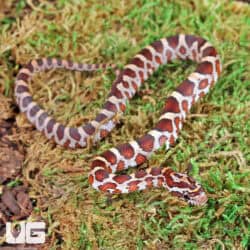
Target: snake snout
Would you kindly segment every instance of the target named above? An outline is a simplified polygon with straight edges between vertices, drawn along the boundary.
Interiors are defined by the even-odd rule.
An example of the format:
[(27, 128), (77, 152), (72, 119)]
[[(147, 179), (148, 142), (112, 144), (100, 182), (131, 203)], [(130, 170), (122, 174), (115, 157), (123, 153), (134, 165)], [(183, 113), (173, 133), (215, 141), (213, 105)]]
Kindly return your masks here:
[(192, 197), (190, 195), (187, 201), (189, 204), (197, 206), (201, 206), (205, 205), (208, 199), (206, 194), (202, 189), (199, 194)]

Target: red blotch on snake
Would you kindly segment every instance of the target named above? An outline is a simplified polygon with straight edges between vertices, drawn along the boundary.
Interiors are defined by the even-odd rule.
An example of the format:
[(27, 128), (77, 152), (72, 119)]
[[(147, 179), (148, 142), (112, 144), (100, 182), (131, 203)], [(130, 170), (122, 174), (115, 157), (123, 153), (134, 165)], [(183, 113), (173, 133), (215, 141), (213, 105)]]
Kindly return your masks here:
[(60, 140), (64, 137), (64, 133), (65, 127), (64, 126), (60, 124), (57, 129), (57, 133), (56, 131), (58, 139)]
[(175, 97), (170, 97), (172, 96), (168, 97), (165, 103), (164, 112), (165, 114), (166, 112), (179, 113), (180, 111), (179, 104)]
[(123, 157), (127, 159), (131, 159), (134, 155), (135, 151), (134, 153), (134, 149), (129, 143), (125, 143), (127, 144), (124, 144), (117, 146), (118, 151), (120, 152)]
[(116, 175), (118, 176), (114, 176), (113, 179), (115, 181), (120, 184), (121, 184), (131, 179), (132, 178), (128, 175)]
[(145, 162), (147, 158), (143, 155), (139, 153), (138, 153), (135, 159), (135, 160), (137, 164), (138, 165), (139, 165)]
[(179, 42), (179, 37), (180, 36), (177, 35), (167, 38), (167, 40), (171, 48), (172, 47), (174, 50), (176, 48)]
[(130, 193), (131, 192), (138, 190), (138, 186), (137, 185), (142, 181), (136, 180), (134, 181), (132, 181), (127, 184), (128, 185), (128, 189)]
[(154, 143), (154, 137), (151, 135), (147, 134), (143, 136), (137, 140), (137, 141), (140, 146), (144, 151), (148, 152), (152, 151)]
[(144, 170), (138, 170), (135, 174), (135, 178), (142, 178), (146, 176), (147, 174), (148, 173)]
[(151, 175), (156, 176), (157, 176), (161, 174), (161, 168), (152, 168), (150, 172)]
[(118, 184), (112, 183), (108, 182), (110, 183), (106, 183), (104, 184), (99, 186), (99, 189), (104, 192), (105, 192), (109, 189), (112, 189), (110, 190), (115, 189), (116, 189), (117, 185)]
[(181, 93), (181, 94), (185, 96), (189, 96), (193, 95), (194, 87), (194, 83), (189, 80), (186, 80), (184, 81), (178, 86), (176, 90)]
[(100, 169), (95, 172), (95, 177), (97, 181), (101, 182), (105, 179), (109, 177), (109, 173), (108, 175), (107, 171)]
[(76, 128), (70, 128), (69, 131), (69, 135), (74, 139), (77, 141), (79, 141), (81, 137), (79, 131), (78, 133), (78, 129)]
[(155, 128), (157, 130), (163, 132), (163, 131), (167, 131), (171, 133), (173, 131), (172, 120), (170, 119), (161, 119), (157, 124)]
[(112, 151), (108, 150), (103, 153), (102, 154), (102, 155), (109, 163), (113, 165), (114, 163), (115, 165), (117, 161), (117, 157), (116, 156)]
[(211, 63), (206, 61), (205, 61), (201, 63), (200, 63), (197, 68), (196, 71), (197, 72), (201, 74), (210, 74), (210, 76), (213, 72), (213, 67)]
[(206, 88), (208, 85), (208, 79), (206, 79), (202, 80), (199, 84), (199, 88), (202, 89)]

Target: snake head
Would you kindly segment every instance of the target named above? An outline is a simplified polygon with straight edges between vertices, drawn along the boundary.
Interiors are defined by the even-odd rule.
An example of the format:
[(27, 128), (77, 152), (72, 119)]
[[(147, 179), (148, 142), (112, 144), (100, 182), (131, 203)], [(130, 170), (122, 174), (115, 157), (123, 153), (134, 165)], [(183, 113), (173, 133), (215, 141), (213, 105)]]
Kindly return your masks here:
[(186, 174), (173, 172), (168, 173), (164, 174), (166, 179), (167, 188), (173, 195), (178, 197), (184, 200), (190, 204), (190, 205), (201, 206), (205, 204), (207, 202), (207, 198), (206, 194), (200, 184), (191, 177)]

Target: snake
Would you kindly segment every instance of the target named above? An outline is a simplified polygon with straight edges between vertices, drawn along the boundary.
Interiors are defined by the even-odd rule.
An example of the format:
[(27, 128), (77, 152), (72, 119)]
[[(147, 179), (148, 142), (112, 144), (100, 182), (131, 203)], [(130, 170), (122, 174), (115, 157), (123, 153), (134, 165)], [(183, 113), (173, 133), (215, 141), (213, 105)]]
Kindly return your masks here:
[(28, 85), (32, 76), (37, 72), (63, 68), (68, 70), (83, 71), (93, 71), (99, 69), (115, 68), (114, 64), (91, 64), (79, 63), (59, 58), (40, 58), (31, 60), (20, 69), (16, 77), (14, 92), (17, 104), (21, 112), (25, 113), (28, 120), (49, 139), (53, 139), (58, 144), (67, 148), (87, 147), (90, 141), (94, 144), (106, 137), (119, 121), (116, 114), (123, 114), (126, 109), (126, 104), (136, 93), (140, 87), (159, 67), (177, 59), (194, 61), (197, 65), (195, 70), (166, 98), (160, 117), (152, 129), (145, 134), (135, 139), (111, 148), (92, 159), (90, 166), (90, 171), (88, 177), (89, 184), (96, 190), (109, 194), (129, 193), (152, 188), (162, 188), (167, 190), (173, 195), (185, 201), (190, 205), (201, 206), (207, 203), (208, 198), (204, 189), (200, 183), (186, 173), (175, 172), (170, 166), (152, 167), (140, 169), (130, 174), (123, 173), (129, 168), (136, 167), (144, 163), (154, 152), (160, 148), (168, 149), (175, 144), (176, 139), (191, 108), (198, 100), (204, 96), (217, 81), (222, 69), (221, 60), (215, 48), (205, 39), (195, 35), (179, 34), (157, 40), (144, 48), (132, 58), (126, 66), (121, 69), (114, 81), (104, 104), (94, 119), (78, 127), (68, 127), (58, 122), (39, 106), (33, 99)]

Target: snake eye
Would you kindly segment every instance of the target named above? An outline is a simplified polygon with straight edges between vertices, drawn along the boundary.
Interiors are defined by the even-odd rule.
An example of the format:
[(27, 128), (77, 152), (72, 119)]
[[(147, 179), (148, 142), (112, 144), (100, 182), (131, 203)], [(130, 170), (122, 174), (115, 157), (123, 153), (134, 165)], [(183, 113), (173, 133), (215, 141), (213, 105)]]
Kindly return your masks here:
[(188, 201), (189, 200), (190, 200), (189, 196), (186, 194), (184, 194), (183, 198)]

